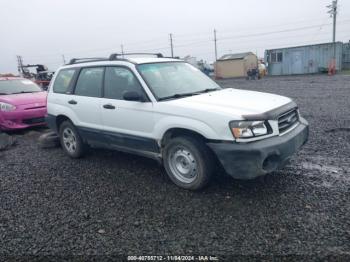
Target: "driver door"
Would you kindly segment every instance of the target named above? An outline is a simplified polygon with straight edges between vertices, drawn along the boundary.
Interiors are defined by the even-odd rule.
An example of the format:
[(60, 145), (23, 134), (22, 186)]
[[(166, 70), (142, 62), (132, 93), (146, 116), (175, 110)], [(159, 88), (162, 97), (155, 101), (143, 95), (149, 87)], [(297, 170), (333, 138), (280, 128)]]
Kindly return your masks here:
[[(120, 66), (111, 66), (106, 68), (104, 82), (104, 92), (101, 105), (102, 118), (104, 131), (108, 141), (113, 146), (126, 147), (130, 149), (146, 151), (156, 151), (156, 141), (152, 137), (152, 132), (154, 127), (153, 106), (152, 102), (149, 101), (143, 88), (134, 74), (129, 68)], [(145, 102), (137, 101), (126, 101), (123, 96), (126, 91), (134, 91), (140, 94), (144, 98)]]

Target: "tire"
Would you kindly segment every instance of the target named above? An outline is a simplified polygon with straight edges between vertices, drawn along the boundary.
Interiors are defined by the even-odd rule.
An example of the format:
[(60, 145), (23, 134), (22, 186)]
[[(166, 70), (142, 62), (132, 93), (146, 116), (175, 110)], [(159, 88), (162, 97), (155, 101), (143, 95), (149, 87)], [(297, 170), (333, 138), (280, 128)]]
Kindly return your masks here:
[(210, 180), (214, 167), (214, 161), (211, 152), (204, 143), (195, 137), (184, 136), (172, 139), (166, 144), (163, 153), (163, 165), (170, 179), (179, 187), (190, 190), (199, 190), (206, 186)]
[(59, 128), (59, 132), (60, 142), (62, 147), (66, 154), (73, 158), (79, 158), (84, 155), (85, 150), (85, 146), (77, 130), (71, 121), (67, 120), (61, 124)]

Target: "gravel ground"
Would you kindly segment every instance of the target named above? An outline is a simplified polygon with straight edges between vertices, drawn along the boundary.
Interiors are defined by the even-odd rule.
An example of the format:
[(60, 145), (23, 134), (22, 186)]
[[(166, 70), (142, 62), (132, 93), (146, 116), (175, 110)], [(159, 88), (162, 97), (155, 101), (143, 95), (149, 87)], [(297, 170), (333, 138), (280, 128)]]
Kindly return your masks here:
[(89, 153), (85, 158), (74, 160), (67, 157), (60, 148), (41, 150), (37, 144), (38, 135), (46, 130), (39, 129), (11, 134), (17, 138), (17, 145), (6, 151), (0, 152), (0, 256), (57, 255), (185, 255), (198, 254), (223, 256), (234, 255), (297, 255), (306, 256), (307, 260), (329, 255), (345, 260), (350, 257), (350, 129), (350, 76), (333, 76), (270, 77), (257, 81), (248, 81), (241, 79), (219, 81), (222, 86), (276, 93), (291, 97), (298, 103), (301, 113), (310, 123), (310, 140), (284, 169), (254, 181), (238, 181), (218, 172), (208, 187), (201, 192), (189, 192), (176, 187), (164, 175), (164, 170), (151, 160), (114, 151), (98, 150)]

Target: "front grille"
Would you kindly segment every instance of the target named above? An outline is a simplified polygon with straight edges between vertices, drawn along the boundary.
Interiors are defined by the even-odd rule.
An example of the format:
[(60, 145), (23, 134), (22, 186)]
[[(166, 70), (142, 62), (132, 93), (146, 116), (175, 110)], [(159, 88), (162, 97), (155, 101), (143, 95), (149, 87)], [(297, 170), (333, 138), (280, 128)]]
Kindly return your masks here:
[(293, 109), (293, 110), (287, 112), (278, 117), (278, 124), (279, 132), (280, 134), (285, 132), (287, 131), (297, 123), (299, 119), (299, 117), (297, 109)]
[(38, 117), (40, 118), (35, 118), (27, 119), (23, 120), (24, 125), (25, 124), (29, 124), (28, 125), (41, 123), (45, 122), (45, 118), (43, 117)]

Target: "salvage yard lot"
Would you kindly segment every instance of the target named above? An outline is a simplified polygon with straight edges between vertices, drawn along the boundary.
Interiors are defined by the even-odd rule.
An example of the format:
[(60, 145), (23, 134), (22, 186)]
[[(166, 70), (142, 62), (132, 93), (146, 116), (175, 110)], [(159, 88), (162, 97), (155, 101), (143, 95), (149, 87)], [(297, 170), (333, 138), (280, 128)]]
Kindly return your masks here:
[(97, 150), (89, 152), (86, 157), (76, 160), (68, 158), (60, 148), (40, 149), (37, 144), (37, 138), (46, 129), (37, 129), (12, 134), (19, 143), (6, 151), (0, 152), (0, 255), (75, 255), (107, 254), (152, 255), (162, 254), (183, 255), (197, 254), (218, 255), (277, 255), (296, 254), (313, 256), (350, 254), (350, 76), (342, 75), (332, 77), (321, 76), (270, 77), (257, 81), (248, 81), (240, 79), (218, 81), (223, 86), (281, 94), (293, 98), (298, 104), (302, 115), (310, 122), (310, 140), (284, 169), (254, 181), (240, 181), (232, 179), (219, 170), (208, 187), (199, 192), (191, 192), (178, 188), (165, 177), (163, 169), (152, 160), (113, 151)]

